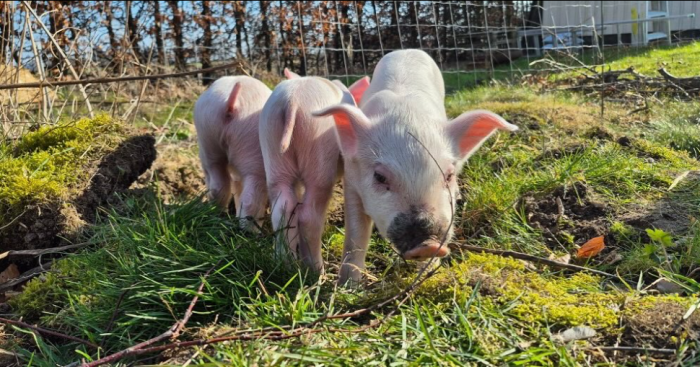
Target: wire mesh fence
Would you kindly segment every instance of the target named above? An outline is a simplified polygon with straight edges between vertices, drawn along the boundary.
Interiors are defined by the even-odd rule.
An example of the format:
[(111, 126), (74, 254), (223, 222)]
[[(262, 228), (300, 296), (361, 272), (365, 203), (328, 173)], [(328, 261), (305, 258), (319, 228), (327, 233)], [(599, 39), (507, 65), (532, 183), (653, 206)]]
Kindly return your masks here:
[[(169, 59), (176, 60), (183, 51), (190, 62), (199, 63), (203, 55), (222, 61), (244, 56), (254, 69), (262, 69), (280, 74), (283, 68), (288, 67), (300, 73), (333, 77), (357, 77), (370, 74), (380, 57), (396, 49), (420, 48), (432, 56), (445, 74), (454, 74), (460, 85), (474, 84), (488, 79), (515, 76), (536, 71), (562, 71), (532, 64), (536, 60), (561, 52), (595, 56), (606, 50), (613, 52), (628, 52), (631, 48), (662, 46), (695, 39), (700, 33), (700, 20), (694, 17), (700, 6), (698, 2), (666, 1), (485, 1), (478, 2), (465, 1), (332, 1), (328, 2), (268, 2), (268, 8), (261, 10), (262, 2), (251, 2), (246, 10), (250, 17), (248, 24), (249, 32), (242, 44), (224, 40), (209, 47), (196, 43), (183, 47), (168, 47)], [(259, 42), (262, 29), (271, 29), (261, 15), (266, 12), (276, 18), (278, 30), (272, 30), (268, 42)], [(591, 65), (601, 60), (591, 56), (586, 61)]]
[[(639, 52), (639, 48), (658, 47), (693, 40), (700, 35), (700, 2), (668, 1), (231, 1), (224, 2), (204, 1), (82, 1), (68, 2), (40, 1), (33, 2), (14, 1), (0, 3), (0, 85), (15, 84), (32, 78), (46, 81), (152, 74), (204, 69), (233, 61), (241, 62), (241, 69), (198, 74), (194, 83), (206, 84), (225, 73), (246, 72), (260, 78), (280, 77), (285, 67), (303, 75), (314, 75), (351, 80), (371, 73), (382, 56), (396, 49), (419, 48), (429, 53), (443, 71), (449, 92), (492, 80), (503, 80), (529, 74), (595, 66), (614, 59), (618, 55)], [(97, 83), (84, 87), (88, 90), (80, 96), (77, 87), (48, 87), (22, 102), (16, 92), (0, 91), (4, 107), (43, 99), (44, 110), (56, 104), (44, 101), (58, 95), (87, 100), (86, 95), (105, 99), (110, 94), (127, 94), (127, 99), (142, 96), (148, 86), (103, 86)], [(566, 60), (557, 63), (541, 62), (555, 58)], [(3, 107), (3, 120), (12, 120)]]

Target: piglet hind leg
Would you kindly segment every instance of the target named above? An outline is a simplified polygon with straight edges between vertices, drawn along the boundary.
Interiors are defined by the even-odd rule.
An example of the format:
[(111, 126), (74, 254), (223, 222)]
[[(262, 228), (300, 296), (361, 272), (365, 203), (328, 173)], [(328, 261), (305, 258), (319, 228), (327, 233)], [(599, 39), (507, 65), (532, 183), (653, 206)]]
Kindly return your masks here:
[(203, 166), (205, 174), (205, 180), (208, 192), (209, 199), (215, 203), (222, 211), (227, 212), (232, 195), (232, 182), (227, 163), (223, 162), (203, 162)]
[(241, 197), (243, 189), (243, 185), (242, 181), (239, 177), (235, 176), (234, 176), (232, 180), (233, 188), (233, 197), (235, 208), (235, 212), (237, 216), (241, 211)]
[(305, 186), (304, 200), (300, 206), (299, 215), (299, 231), (300, 235), (299, 252), (301, 259), (305, 265), (314, 270), (322, 273), (324, 268), (322, 253), (322, 236), (325, 225), (325, 219), (327, 210), (333, 191), (333, 183), (328, 184)]
[(265, 190), (265, 178), (250, 175), (243, 178), (242, 187), (242, 191), (240, 195), (240, 201), (238, 217), (241, 221), (243, 228), (254, 233), (259, 233), (266, 210), (267, 206), (267, 194)]
[(342, 286), (356, 286), (361, 282), (362, 276), (365, 269), (365, 261), (371, 235), (372, 221), (370, 217), (366, 215), (359, 195), (350, 187), (344, 184), (345, 216), (345, 237), (343, 253), (343, 257), (339, 273), (338, 284)]
[(298, 201), (296, 196), (294, 183), (277, 183), (268, 187), (269, 196), (271, 203), (271, 216), (272, 226), (276, 236), (276, 245), (278, 254), (282, 255), (286, 247), (292, 255), (296, 257), (299, 239), (298, 228), (298, 216), (297, 211)]

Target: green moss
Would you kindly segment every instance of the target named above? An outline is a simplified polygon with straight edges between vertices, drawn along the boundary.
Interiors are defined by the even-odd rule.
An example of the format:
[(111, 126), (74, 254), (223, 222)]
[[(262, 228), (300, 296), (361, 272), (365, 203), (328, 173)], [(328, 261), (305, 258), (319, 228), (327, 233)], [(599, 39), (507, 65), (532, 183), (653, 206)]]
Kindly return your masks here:
[[(586, 325), (594, 328), (615, 331), (618, 325), (618, 307), (624, 300), (624, 294), (605, 292), (600, 288), (601, 278), (580, 272), (567, 278), (553, 276), (549, 277), (528, 271), (524, 262), (515, 259), (485, 254), (471, 254), (464, 261), (442, 270), (422, 284), (417, 291), (417, 295), (429, 298), (438, 304), (448, 302), (455, 298), (462, 303), (472, 294), (474, 286), (479, 283), (487, 299), (502, 304), (511, 304), (510, 314), (522, 322), (563, 327)], [(412, 279), (412, 277), (401, 276), (405, 279)]]
[(618, 221), (615, 221), (611, 224), (610, 229), (610, 233), (618, 235), (627, 238), (631, 237), (635, 235), (635, 231), (634, 228), (622, 222)]
[(64, 198), (72, 184), (81, 182), (88, 173), (83, 167), (95, 156), (113, 145), (114, 133), (120, 130), (121, 126), (113, 122), (109, 115), (100, 115), (92, 119), (82, 119), (77, 121), (42, 127), (36, 131), (25, 134), (15, 146), (0, 143), (0, 177), (4, 177), (0, 184), (0, 224), (15, 217), (27, 203), (40, 204)]

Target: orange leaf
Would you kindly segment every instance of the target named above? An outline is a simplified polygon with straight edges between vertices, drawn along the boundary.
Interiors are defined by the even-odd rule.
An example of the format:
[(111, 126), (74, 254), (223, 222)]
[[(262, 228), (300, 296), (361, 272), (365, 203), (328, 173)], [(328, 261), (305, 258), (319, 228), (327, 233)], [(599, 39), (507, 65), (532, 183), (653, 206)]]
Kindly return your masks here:
[(591, 239), (578, 249), (577, 258), (591, 258), (595, 256), (601, 252), (605, 247), (604, 240), (604, 236), (600, 236)]

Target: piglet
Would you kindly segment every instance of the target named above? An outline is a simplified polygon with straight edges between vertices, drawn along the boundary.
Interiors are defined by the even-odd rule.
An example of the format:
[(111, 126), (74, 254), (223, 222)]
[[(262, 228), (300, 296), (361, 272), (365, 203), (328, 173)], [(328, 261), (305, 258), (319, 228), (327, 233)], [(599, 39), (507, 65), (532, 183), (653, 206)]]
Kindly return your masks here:
[(332, 195), (333, 187), (342, 173), (342, 163), (335, 133), (333, 117), (313, 117), (311, 112), (340, 103), (350, 106), (356, 106), (355, 102), (369, 85), (369, 77), (364, 77), (347, 89), (340, 81), (331, 81), (317, 77), (301, 77), (285, 69), (286, 81), (281, 82), (275, 89), (262, 111), (259, 128), (261, 146), (266, 174), (268, 194), (272, 209), (271, 217), (273, 227), (292, 253), (305, 264), (316, 271), (324, 271), (321, 253), (321, 239), (328, 205)]
[(393, 51), (382, 58), (376, 67), (371, 84), (365, 93), (359, 108), (344, 103), (314, 112), (314, 116), (333, 116), (344, 162), (345, 231), (344, 255), (339, 276), (339, 284), (359, 281), (365, 268), (365, 259), (373, 221), (382, 236), (390, 240), (405, 259), (423, 260), (450, 254), (446, 244), (452, 237), (452, 220), (459, 191), (456, 178), (466, 160), (497, 130), (514, 131), (518, 128), (492, 112), (480, 110), (467, 112), (449, 122), (444, 107), (445, 90), (442, 75), (436, 64), (425, 52), (418, 50)]
[(259, 143), (258, 127), (261, 110), (271, 94), (271, 90), (262, 82), (247, 76), (227, 76), (216, 80), (200, 97), (195, 104), (194, 118), (199, 144), (199, 155), (205, 174), (205, 179), (209, 196), (222, 210), (226, 211), (233, 195), (238, 217), (242, 220), (242, 226), (250, 231), (257, 232), (267, 209), (267, 195), (263, 159)]

